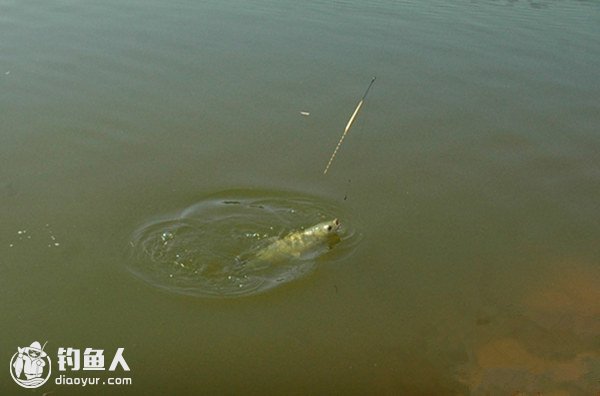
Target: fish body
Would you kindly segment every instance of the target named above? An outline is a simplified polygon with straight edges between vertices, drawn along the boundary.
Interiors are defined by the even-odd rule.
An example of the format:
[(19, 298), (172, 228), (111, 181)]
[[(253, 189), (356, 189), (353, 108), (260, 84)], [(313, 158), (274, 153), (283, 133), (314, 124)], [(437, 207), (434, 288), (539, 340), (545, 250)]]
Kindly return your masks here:
[(340, 223), (338, 219), (334, 219), (329, 221), (323, 222), (302, 230), (291, 232), (284, 237), (276, 240), (258, 251), (254, 258), (258, 260), (272, 263), (291, 258), (300, 258), (305, 256), (318, 254), (324, 248), (330, 248), (341, 240), (337, 232), (340, 228)]

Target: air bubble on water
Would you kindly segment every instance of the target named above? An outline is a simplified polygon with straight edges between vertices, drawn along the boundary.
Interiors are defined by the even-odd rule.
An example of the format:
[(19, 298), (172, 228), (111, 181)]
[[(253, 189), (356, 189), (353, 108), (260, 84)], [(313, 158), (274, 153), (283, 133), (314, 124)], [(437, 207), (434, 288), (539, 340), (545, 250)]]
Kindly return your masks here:
[(50, 227), (50, 224), (46, 224), (46, 226), (51, 242), (48, 246), (51, 247), (53, 246), (56, 247), (60, 246), (60, 243), (57, 242), (57, 240), (52, 231), (49, 227)]
[(174, 237), (172, 233), (168, 231), (166, 231), (161, 234), (161, 239), (164, 244), (168, 244), (166, 243), (174, 238), (172, 237)]
[(23, 235), (27, 233), (27, 230), (20, 230), (16, 232), (18, 233), (17, 234), (19, 235)]

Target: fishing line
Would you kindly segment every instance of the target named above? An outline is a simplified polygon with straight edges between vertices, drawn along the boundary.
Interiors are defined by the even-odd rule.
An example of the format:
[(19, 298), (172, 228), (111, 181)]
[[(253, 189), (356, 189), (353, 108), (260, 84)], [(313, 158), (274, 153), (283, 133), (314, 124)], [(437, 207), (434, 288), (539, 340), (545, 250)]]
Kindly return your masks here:
[(374, 76), (369, 85), (356, 107), (347, 124), (342, 135), (335, 148), (324, 170), (323, 174), (326, 174), (340, 147), (345, 137), (352, 125), (356, 116), (361, 108), (368, 93), (371, 87), (377, 78)]

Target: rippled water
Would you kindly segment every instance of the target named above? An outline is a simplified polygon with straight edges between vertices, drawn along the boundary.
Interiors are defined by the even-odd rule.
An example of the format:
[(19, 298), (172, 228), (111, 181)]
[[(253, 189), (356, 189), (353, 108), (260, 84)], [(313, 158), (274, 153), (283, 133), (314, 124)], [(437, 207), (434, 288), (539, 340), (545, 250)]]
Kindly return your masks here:
[[(558, 0), (394, 1), (148, 1), (0, 0), (0, 292), (3, 317), (0, 346), (8, 362), (16, 347), (49, 340), (45, 350), (55, 358), (58, 346), (105, 348), (107, 355), (124, 346), (133, 387), (68, 387), (47, 383), (38, 391), (65, 394), (279, 393), (318, 394), (598, 394), (600, 219), (600, 107), (600, 7), (597, 1)], [(181, 293), (162, 276), (173, 274), (169, 267), (140, 266), (129, 242), (157, 247), (170, 231), (183, 249), (167, 250), (201, 267), (206, 252), (219, 256), (255, 246), (244, 238), (234, 246), (231, 235), (280, 234), (311, 225), (322, 218), (315, 211), (297, 219), (261, 216), (231, 221), (221, 211), (241, 208), (208, 197), (239, 189), (288, 195), (274, 206), (295, 209), (298, 197), (309, 197), (309, 207), (340, 218), (359, 239), (346, 239), (308, 266), (308, 273), (262, 293), (241, 298), (207, 298)], [(327, 175), (322, 171), (359, 99), (373, 76), (376, 82)], [(8, 373), (0, 379), (0, 395), (18, 392)], [(188, 278), (183, 288), (197, 288), (205, 278)], [(210, 232), (209, 244), (203, 244), (202, 232)]]
[[(201, 297), (227, 298), (256, 295), (308, 275), (319, 265), (348, 256), (360, 238), (350, 225), (350, 216), (341, 212), (336, 206), (313, 197), (286, 192), (239, 189), (212, 194), (179, 213), (168, 215), (142, 224), (133, 234), (130, 241), (131, 257), (128, 266), (132, 272), (149, 283), (167, 291)], [(300, 233), (303, 229), (325, 221), (342, 218), (344, 223), (334, 235), (338, 240), (331, 244), (323, 237), (323, 243), (315, 244), (304, 243), (292, 251), (280, 248), (280, 254), (268, 260), (260, 259), (260, 253), (291, 233)]]

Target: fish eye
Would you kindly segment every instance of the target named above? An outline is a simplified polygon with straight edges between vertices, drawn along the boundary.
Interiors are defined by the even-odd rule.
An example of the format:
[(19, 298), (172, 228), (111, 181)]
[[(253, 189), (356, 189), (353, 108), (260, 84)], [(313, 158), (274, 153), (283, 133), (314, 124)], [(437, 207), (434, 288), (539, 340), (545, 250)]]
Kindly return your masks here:
[(331, 225), (328, 225), (327, 228), (328, 231), (331, 231), (332, 227)]

